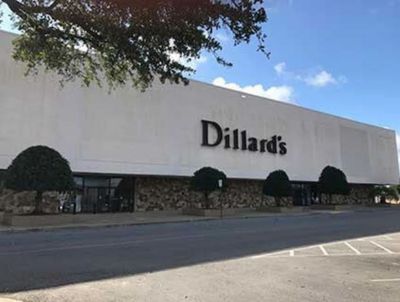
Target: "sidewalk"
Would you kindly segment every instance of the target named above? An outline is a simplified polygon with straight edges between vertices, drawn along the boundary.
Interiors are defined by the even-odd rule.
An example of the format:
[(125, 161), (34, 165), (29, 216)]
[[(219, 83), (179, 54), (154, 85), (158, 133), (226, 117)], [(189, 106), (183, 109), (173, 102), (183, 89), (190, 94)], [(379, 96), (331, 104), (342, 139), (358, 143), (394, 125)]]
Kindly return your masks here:
[[(161, 211), (145, 212), (123, 213), (84, 214), (78, 214), (76, 215), (68, 214), (33, 216), (15, 216), (16, 222), (11, 226), (0, 225), (0, 232), (41, 231), (62, 229), (108, 227), (150, 224), (177, 223), (202, 221), (219, 220), (221, 217), (207, 217), (183, 215), (180, 211)], [(259, 212), (254, 209), (237, 209), (236, 213), (228, 216), (224, 216), (223, 219), (241, 219), (267, 217), (278, 217), (305, 216), (323, 214), (337, 214), (356, 211), (363, 211), (384, 210), (386, 209), (370, 208), (363, 207), (344, 211), (314, 210), (307, 209), (303, 212), (287, 213), (279, 213)]]
[[(16, 216), (17, 221), (15, 226), (8, 226), (0, 225), (0, 232), (30, 231), (51, 230), (55, 229), (76, 228), (106, 227), (134, 225), (151, 224), (174, 223), (217, 220), (221, 217), (207, 217), (183, 215), (180, 211), (156, 211), (154, 212), (115, 213), (93, 214), (76, 214), (78, 215), (67, 214), (36, 216)], [(310, 211), (299, 213), (272, 213), (258, 212), (253, 209), (240, 209), (235, 214), (223, 217), (223, 219), (271, 217), (309, 215), (317, 213), (317, 211)]]

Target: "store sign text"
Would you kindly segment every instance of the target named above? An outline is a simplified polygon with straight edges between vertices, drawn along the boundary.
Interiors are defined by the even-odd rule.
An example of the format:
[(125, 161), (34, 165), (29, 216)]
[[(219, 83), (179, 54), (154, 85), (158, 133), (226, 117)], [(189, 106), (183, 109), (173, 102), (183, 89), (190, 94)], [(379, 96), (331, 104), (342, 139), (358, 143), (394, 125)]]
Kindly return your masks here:
[[(207, 120), (202, 120), (202, 146), (209, 147), (216, 147), (222, 144), (225, 149), (241, 150), (245, 151), (246, 150), (254, 152), (259, 152), (263, 153), (266, 152), (273, 154), (278, 154), (283, 155), (287, 154), (287, 144), (283, 140), (282, 136), (278, 135), (274, 135), (267, 139), (261, 139), (249, 136), (246, 130), (242, 130), (236, 129), (232, 130), (229, 128), (224, 128), (216, 122)], [(210, 132), (213, 131), (215, 135), (211, 138)]]

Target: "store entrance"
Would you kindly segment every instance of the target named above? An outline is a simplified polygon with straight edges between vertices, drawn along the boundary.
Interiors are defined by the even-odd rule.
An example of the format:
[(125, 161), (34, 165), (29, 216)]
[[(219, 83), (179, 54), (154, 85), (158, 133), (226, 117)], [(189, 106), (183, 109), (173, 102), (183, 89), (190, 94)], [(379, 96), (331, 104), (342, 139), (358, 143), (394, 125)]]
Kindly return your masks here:
[(100, 212), (109, 212), (110, 210), (110, 206), (109, 197), (107, 193), (108, 189), (107, 187), (86, 187), (86, 191), (85, 195), (86, 199), (85, 205), (85, 212), (90, 212), (92, 211), (93, 213)]
[(117, 212), (134, 212), (134, 177), (108, 177), (86, 176), (82, 176), (80, 177), (75, 177), (75, 182), (78, 188), (76, 196), (76, 202), (80, 204), (77, 208), (79, 212), (94, 213)]
[(300, 184), (302, 183), (296, 183), (292, 185), (293, 191), (293, 202), (294, 206), (308, 206), (313, 204), (318, 203), (318, 199), (317, 186), (316, 184), (306, 183)]

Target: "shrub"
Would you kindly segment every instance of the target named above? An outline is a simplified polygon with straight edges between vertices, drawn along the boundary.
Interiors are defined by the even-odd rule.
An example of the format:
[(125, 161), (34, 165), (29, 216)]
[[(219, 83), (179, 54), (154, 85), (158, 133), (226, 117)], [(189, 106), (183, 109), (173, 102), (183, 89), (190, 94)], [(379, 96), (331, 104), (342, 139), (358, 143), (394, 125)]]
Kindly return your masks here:
[(350, 192), (350, 187), (347, 181), (346, 175), (340, 169), (330, 166), (326, 166), (322, 171), (319, 180), (319, 188), (320, 192), (329, 195), (329, 203), (332, 203), (332, 194), (344, 195), (348, 195)]
[(4, 170), (0, 170), (0, 193), (2, 192), (4, 185), (5, 172)]
[(48, 191), (54, 191), (63, 192), (73, 190), (74, 184), (71, 170), (68, 161), (61, 156), (57, 151), (45, 146), (33, 146), (21, 152), (12, 162), (6, 171), (5, 180), (5, 187), (17, 191), (36, 191), (35, 206), (35, 213), (41, 213), (40, 205), (43, 192)]
[(394, 186), (375, 186), (372, 190), (371, 194), (373, 198), (374, 197), (379, 197), (381, 203), (386, 203), (387, 198), (388, 199), (391, 199), (397, 201), (399, 200), (399, 195), (396, 187)]
[(226, 176), (223, 172), (211, 167), (203, 167), (195, 172), (191, 180), (191, 187), (193, 190), (202, 192), (204, 195), (204, 203), (206, 208), (208, 209), (211, 207), (211, 203), (209, 199), (209, 194), (213, 191), (219, 189), (218, 181), (222, 179), (223, 189), (226, 185), (226, 180), (227, 180)]
[(281, 170), (277, 170), (270, 173), (264, 182), (263, 189), (263, 193), (268, 196), (273, 196), (275, 200), (276, 206), (280, 207), (281, 203), (280, 201), (282, 197), (287, 197), (292, 195), (292, 189), (290, 181), (288, 176), (285, 171)]

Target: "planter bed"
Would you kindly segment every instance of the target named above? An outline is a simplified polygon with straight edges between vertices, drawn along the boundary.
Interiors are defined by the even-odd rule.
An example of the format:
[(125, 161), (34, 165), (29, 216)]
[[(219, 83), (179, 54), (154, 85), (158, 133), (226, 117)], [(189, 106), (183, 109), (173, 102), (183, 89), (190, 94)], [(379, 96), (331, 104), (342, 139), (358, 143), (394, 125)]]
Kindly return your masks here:
[(389, 203), (381, 204), (383, 203), (377, 203), (373, 204), (368, 204), (365, 206), (372, 207), (385, 208), (394, 206), (398, 206), (397, 205), (393, 205)]
[(298, 206), (300, 207), (263, 207), (257, 208), (257, 211), (260, 212), (279, 213), (300, 213), (308, 210), (307, 209), (306, 207), (302, 207)]
[(81, 222), (82, 218), (77, 215), (65, 214), (31, 215), (16, 215), (9, 213), (4, 213), (3, 218), (1, 224), (8, 226), (23, 227), (32, 227), (53, 226), (66, 225)]
[[(218, 217), (222, 214), (220, 209), (210, 209), (192, 208), (184, 208), (181, 212), (185, 215), (195, 216), (214, 217)], [(234, 208), (226, 208), (224, 209), (223, 210), (223, 216), (230, 216), (235, 214), (236, 212)]]
[(57, 226), (61, 226), (78, 224), (83, 223), (87, 224), (100, 223), (107, 220), (114, 215), (110, 213), (104, 214), (80, 214), (76, 215), (68, 214), (55, 214), (33, 215), (16, 215), (8, 213), (4, 213), (3, 219), (0, 223), (7, 226), (22, 227), (36, 227)]
[(324, 210), (337, 211), (341, 211), (354, 209), (361, 206), (351, 205), (312, 205), (309, 207), (313, 210)]

